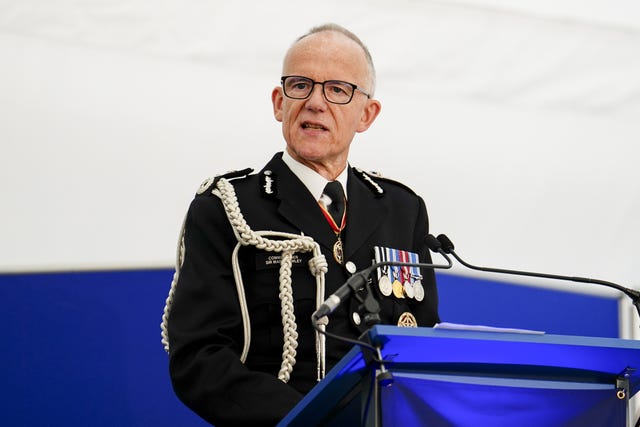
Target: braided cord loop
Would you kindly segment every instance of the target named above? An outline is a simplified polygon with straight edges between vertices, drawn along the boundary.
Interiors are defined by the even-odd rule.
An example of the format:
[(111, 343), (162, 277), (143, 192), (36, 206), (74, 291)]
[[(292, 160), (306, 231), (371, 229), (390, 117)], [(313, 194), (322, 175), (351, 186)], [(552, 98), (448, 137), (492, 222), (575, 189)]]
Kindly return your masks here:
[[(309, 269), (316, 279), (316, 309), (324, 301), (325, 285), (325, 274), (328, 269), (328, 264), (317, 243), (309, 236), (273, 231), (252, 231), (241, 212), (233, 185), (226, 178), (220, 178), (212, 192), (221, 199), (226, 214), (238, 242), (232, 253), (232, 265), (243, 321), (244, 344), (240, 359), (244, 364), (249, 351), (251, 330), (250, 321), (238, 257), (239, 246), (252, 246), (264, 251), (282, 253), (279, 277), (279, 297), (281, 301), (281, 309), (284, 340), (281, 368), (277, 377), (284, 382), (288, 382), (295, 363), (298, 335), (293, 306), (293, 294), (291, 278), (292, 257), (295, 252), (312, 252), (313, 256), (309, 262)], [(166, 351), (169, 352), (169, 338), (167, 328), (172, 303), (179, 276), (180, 267), (184, 258), (184, 224), (183, 222), (176, 264), (176, 270), (165, 306), (162, 325), (162, 342)], [(325, 359), (326, 349), (324, 335), (316, 332), (316, 347), (318, 366), (318, 380), (325, 377)], [(270, 239), (265, 236), (276, 237), (279, 239)]]

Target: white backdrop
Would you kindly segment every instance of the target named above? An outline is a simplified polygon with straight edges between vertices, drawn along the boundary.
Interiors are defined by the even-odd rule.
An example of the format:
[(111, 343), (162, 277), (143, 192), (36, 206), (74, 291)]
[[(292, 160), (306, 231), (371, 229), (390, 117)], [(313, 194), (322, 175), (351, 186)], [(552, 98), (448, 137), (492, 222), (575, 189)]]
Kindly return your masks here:
[(351, 163), (398, 179), (413, 187), (427, 201), (433, 234), (448, 233), (462, 256), (477, 264), (597, 277), (640, 288), (638, 265), (640, 233), (640, 147), (640, 5), (632, 0), (552, 1), (331, 1), (306, 3), (297, 1), (190, 1), (94, 0), (88, 1), (0, 0), (0, 195), (0, 271), (171, 266), (181, 219), (199, 183), (207, 176), (249, 166), (258, 169), (284, 145), (270, 106), (270, 90), (278, 83), (282, 56), (292, 41), (314, 25), (334, 20), (358, 33), (371, 50), (378, 69), (378, 92), (384, 110), (372, 128), (354, 140)]

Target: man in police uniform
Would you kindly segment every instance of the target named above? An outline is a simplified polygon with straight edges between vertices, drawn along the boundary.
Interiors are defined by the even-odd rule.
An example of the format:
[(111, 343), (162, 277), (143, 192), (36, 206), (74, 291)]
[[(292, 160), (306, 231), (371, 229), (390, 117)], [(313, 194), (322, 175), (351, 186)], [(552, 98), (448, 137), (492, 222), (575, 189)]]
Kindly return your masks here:
[[(284, 58), (282, 84), (271, 92), (275, 118), (281, 123), (287, 151), (278, 154), (256, 175), (243, 170), (204, 182), (190, 206), (181, 237), (181, 248), (176, 274), (165, 313), (165, 345), (170, 353), (170, 372), (175, 392), (185, 404), (214, 425), (274, 425), (295, 405), (346, 352), (350, 346), (334, 339), (320, 340), (309, 320), (321, 301), (341, 286), (354, 273), (371, 265), (376, 247), (417, 254), (421, 262), (431, 262), (424, 240), (428, 233), (428, 219), (424, 201), (405, 186), (363, 172), (348, 165), (348, 151), (355, 133), (367, 130), (380, 112), (381, 103), (373, 98), (375, 71), (368, 50), (356, 36), (341, 27), (330, 24), (313, 29), (294, 43)], [(401, 287), (386, 291), (374, 281), (373, 291), (381, 306), (380, 323), (407, 326), (431, 326), (438, 322), (437, 295), (433, 271), (424, 269), (403, 279), (422, 288), (421, 294), (403, 292)], [(356, 339), (366, 328), (357, 300), (352, 298), (339, 306), (330, 316), (326, 331)], [(323, 194), (329, 181), (338, 193)], [(383, 276), (401, 284), (403, 278), (396, 275)], [(338, 217), (333, 218), (332, 206), (339, 205)]]

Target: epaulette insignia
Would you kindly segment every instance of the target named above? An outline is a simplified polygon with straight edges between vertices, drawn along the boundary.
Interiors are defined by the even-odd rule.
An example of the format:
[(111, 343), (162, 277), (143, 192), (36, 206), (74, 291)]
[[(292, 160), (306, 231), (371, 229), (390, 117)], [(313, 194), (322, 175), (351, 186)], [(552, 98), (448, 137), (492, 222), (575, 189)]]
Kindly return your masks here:
[(377, 172), (369, 171), (367, 174), (376, 178), (376, 180), (381, 181), (384, 183), (389, 183), (400, 187), (404, 189), (412, 194), (416, 194), (413, 189), (402, 183), (393, 179), (383, 176), (381, 173)]
[(198, 189), (196, 194), (200, 195), (210, 190), (214, 187), (221, 178), (230, 179), (238, 178), (246, 176), (253, 172), (253, 168), (245, 168), (245, 169), (233, 171), (230, 171), (224, 174), (215, 176), (216, 177), (210, 177), (204, 180)]
[[(374, 193), (377, 197), (381, 197), (384, 193), (384, 189), (376, 182), (372, 178), (368, 173), (359, 168), (353, 168), (356, 174)], [(376, 177), (379, 175), (376, 173), (371, 174)]]
[(274, 197), (277, 192), (276, 181), (276, 177), (274, 173), (270, 170), (264, 170), (260, 175), (260, 184), (261, 190), (263, 194), (268, 197)]

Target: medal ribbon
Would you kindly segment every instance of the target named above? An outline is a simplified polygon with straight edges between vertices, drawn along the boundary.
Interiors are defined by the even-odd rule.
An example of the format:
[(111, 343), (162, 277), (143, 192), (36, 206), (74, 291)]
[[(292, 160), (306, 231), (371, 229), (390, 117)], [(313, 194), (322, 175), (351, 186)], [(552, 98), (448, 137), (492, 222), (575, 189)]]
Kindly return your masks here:
[(335, 234), (339, 235), (346, 225), (346, 205), (343, 213), (341, 223), (339, 227), (333, 218), (326, 208), (322, 203), (319, 203), (322, 212)]
[[(392, 282), (396, 280), (401, 281), (402, 277), (401, 279), (399, 272), (400, 267), (398, 266), (391, 266), (393, 273), (391, 278)], [(394, 249), (390, 249), (389, 252), (390, 257), (390, 261), (395, 262), (399, 262), (400, 260), (399, 259), (398, 250)]]
[[(416, 279), (420, 277), (420, 274), (419, 267), (411, 267), (411, 283), (413, 283)], [(417, 253), (409, 252), (410, 257), (410, 261), (413, 263), (418, 263), (419, 259)]]
[[(409, 266), (402, 266), (401, 269), (401, 282), (403, 283), (407, 283), (407, 282), (411, 283), (410, 278), (410, 271)], [(407, 252), (405, 251), (399, 251), (399, 261), (402, 262), (409, 262), (409, 257)]]
[(345, 228), (346, 224), (346, 202), (343, 212), (340, 226), (338, 226), (332, 216), (327, 210), (323, 203), (319, 202), (320, 209), (328, 222), (331, 228), (334, 232), (337, 240), (333, 246), (333, 254), (334, 258), (338, 264), (343, 264), (344, 260), (344, 253), (343, 244), (341, 238), (341, 231)]
[[(374, 250), (375, 257), (374, 261), (377, 263), (382, 261), (383, 256), (381, 252), (382, 252), (382, 248), (375, 245)], [(377, 269), (377, 276), (379, 280), (382, 276), (385, 268), (379, 267)]]
[[(392, 259), (389, 248), (384, 248), (384, 254), (383, 261), (392, 261)], [(391, 266), (386, 266), (386, 274), (390, 281), (391, 282), (393, 282), (393, 275), (392, 271), (393, 267)]]
[[(388, 278), (391, 284), (392, 278), (391, 267), (387, 265), (383, 267), (383, 271), (384, 273)], [(386, 262), (390, 260), (389, 249), (387, 248), (383, 248), (382, 261)]]

